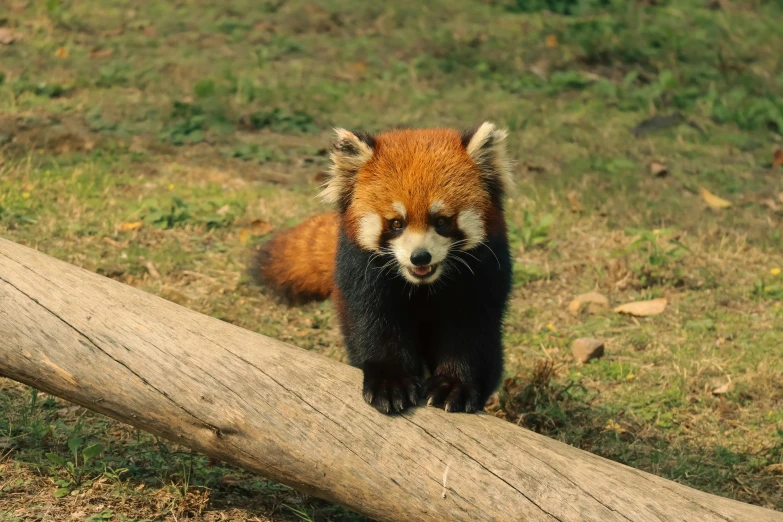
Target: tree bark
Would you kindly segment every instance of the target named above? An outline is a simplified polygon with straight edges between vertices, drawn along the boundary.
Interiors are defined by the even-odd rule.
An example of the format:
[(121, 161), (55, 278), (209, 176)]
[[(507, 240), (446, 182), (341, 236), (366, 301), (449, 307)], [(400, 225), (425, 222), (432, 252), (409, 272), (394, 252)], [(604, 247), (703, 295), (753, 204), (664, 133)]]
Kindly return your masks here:
[(783, 521), (781, 513), (710, 495), (590, 454), (484, 414), (448, 414), (435, 408), (419, 407), (401, 416), (384, 416), (362, 402), (360, 371), (315, 354), (214, 319), (0, 238), (0, 374), (319, 497), (382, 521), (496, 521), (500, 520), (561, 521)]

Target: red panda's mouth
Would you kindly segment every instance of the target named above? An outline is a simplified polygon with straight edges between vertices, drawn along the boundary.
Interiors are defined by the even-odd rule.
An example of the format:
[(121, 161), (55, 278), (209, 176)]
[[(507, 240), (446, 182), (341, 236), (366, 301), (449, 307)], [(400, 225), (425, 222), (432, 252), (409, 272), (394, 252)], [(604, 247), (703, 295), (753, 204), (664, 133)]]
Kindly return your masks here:
[(419, 266), (409, 267), (408, 270), (411, 275), (417, 278), (423, 279), (429, 276), (435, 271), (436, 265), (429, 265), (425, 266)]

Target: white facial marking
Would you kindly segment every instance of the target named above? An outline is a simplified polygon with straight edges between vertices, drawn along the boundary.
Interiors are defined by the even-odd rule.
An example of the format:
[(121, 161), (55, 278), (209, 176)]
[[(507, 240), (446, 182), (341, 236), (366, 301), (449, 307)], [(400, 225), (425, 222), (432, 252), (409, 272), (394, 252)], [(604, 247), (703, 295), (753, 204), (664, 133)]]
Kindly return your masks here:
[(436, 200), (430, 205), (430, 209), (429, 209), (431, 214), (436, 214), (438, 213), (445, 208), (445, 204), (440, 200)]
[(461, 246), (461, 250), (469, 250), (477, 246), (484, 241), (486, 234), (483, 221), (480, 214), (476, 210), (469, 209), (459, 212), (457, 219), (457, 225), (464, 234), (466, 240)]
[(380, 237), (382, 230), (382, 221), (380, 216), (374, 213), (367, 213), (361, 216), (359, 221), (357, 238), (360, 245), (367, 250), (376, 251), (378, 250)]
[[(401, 272), (406, 279), (415, 284), (434, 282), (442, 272), (440, 263), (447, 257), (452, 240), (439, 234), (431, 228), (424, 232), (406, 230), (398, 237), (388, 242), (401, 268)], [(413, 252), (420, 249), (426, 250), (431, 256), (430, 266), (434, 267), (430, 275), (424, 278), (417, 278), (408, 271), (414, 266), (410, 259)]]
[(402, 218), (405, 218), (407, 213), (406, 208), (403, 203), (399, 202), (393, 202), (392, 207)]

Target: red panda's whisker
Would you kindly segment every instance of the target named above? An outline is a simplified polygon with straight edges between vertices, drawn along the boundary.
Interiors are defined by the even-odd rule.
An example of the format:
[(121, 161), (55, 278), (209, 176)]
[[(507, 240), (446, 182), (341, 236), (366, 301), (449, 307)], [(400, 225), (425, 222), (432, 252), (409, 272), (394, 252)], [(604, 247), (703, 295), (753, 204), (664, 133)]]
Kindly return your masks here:
[(501, 264), (497, 256), (493, 250), (485, 243), (487, 242), (481, 242), (480, 244), (481, 246), (485, 246), (492, 254), (495, 258), (498, 264), (498, 269), (501, 269)]
[(453, 259), (460, 262), (461, 263), (467, 267), (470, 272), (474, 275), (475, 275), (475, 273), (470, 266), (467, 261), (457, 256), (454, 256)]
[(456, 251), (452, 252), (455, 254), (455, 257), (458, 257), (458, 254), (463, 253), (471, 257), (477, 261), (480, 262), (482, 262), (483, 261), (474, 255), (469, 253), (470, 252), (456, 250)]

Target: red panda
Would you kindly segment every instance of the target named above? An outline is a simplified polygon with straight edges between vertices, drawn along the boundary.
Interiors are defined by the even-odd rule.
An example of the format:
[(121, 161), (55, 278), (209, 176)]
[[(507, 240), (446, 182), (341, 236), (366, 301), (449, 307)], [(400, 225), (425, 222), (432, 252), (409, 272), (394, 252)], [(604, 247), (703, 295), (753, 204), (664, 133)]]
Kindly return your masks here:
[(450, 129), (403, 129), (374, 135), (338, 129), (331, 156), (332, 169), (320, 197), (336, 208), (333, 213), (312, 217), (258, 247), (253, 269), (257, 278), (285, 297), (295, 302), (331, 298), (335, 303), (350, 363), (364, 370), (363, 400), (385, 413), (401, 412), (425, 396), (430, 404), (454, 412), (480, 411), (499, 383), (503, 369), (502, 326), (511, 287), (512, 266), (503, 208), (504, 197), (513, 181), (505, 145), (506, 133), (487, 121), (477, 128), (463, 133)]

